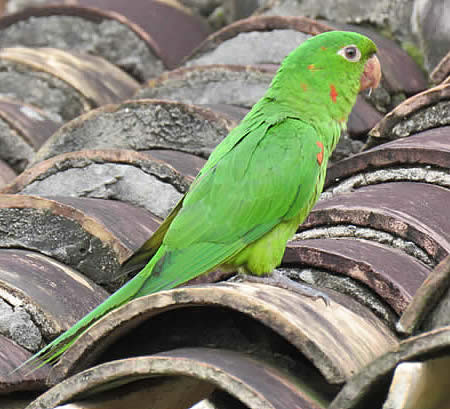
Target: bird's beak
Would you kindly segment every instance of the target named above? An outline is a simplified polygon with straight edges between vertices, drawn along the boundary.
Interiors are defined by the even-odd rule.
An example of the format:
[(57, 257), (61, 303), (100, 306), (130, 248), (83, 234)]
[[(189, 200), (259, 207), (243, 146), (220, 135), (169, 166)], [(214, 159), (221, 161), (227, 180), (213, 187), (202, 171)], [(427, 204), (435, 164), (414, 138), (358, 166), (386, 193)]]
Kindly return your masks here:
[(376, 88), (379, 84), (382, 76), (380, 63), (375, 54), (365, 63), (364, 71), (361, 77), (360, 82), (360, 91), (367, 89)]

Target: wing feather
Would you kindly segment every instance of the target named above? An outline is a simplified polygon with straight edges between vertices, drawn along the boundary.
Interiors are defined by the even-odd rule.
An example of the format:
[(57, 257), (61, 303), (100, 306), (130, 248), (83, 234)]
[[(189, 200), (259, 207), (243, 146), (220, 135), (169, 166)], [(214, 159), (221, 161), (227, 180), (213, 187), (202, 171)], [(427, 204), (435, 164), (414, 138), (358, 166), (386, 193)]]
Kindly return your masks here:
[(194, 186), (183, 199), (182, 206), (171, 223), (163, 240), (165, 254), (155, 267), (151, 275), (141, 289), (138, 296), (161, 290), (175, 287), (219, 266), (231, 257), (243, 250), (247, 245), (262, 237), (282, 221), (292, 218), (311, 201), (320, 172), (316, 157), (320, 150), (315, 143), (318, 139), (314, 129), (300, 121), (287, 119), (280, 123), (270, 126), (263, 123), (213, 165), (204, 171)]

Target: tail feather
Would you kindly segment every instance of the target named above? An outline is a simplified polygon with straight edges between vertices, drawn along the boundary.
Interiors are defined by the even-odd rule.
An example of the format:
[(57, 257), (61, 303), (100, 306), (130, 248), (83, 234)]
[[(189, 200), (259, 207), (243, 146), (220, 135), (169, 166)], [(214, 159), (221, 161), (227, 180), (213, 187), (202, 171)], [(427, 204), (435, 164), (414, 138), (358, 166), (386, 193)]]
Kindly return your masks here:
[(72, 346), (75, 341), (95, 323), (108, 313), (126, 303), (136, 297), (140, 289), (151, 275), (154, 266), (162, 255), (162, 249), (160, 249), (147, 266), (136, 276), (80, 320), (69, 329), (24, 362), (11, 373), (13, 373), (26, 366), (31, 372), (47, 364), (55, 363), (64, 352)]

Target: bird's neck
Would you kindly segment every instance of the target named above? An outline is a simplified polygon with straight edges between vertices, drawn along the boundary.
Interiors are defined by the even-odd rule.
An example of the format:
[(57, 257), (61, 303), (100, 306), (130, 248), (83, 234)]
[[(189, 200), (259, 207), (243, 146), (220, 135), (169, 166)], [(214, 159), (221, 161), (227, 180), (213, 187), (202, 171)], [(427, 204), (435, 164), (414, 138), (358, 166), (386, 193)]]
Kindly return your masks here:
[(266, 93), (265, 98), (268, 104), (274, 103), (283, 111), (288, 111), (292, 114), (309, 123), (318, 126), (332, 122), (337, 123), (341, 128), (345, 128), (348, 117), (355, 102), (359, 89), (359, 84), (356, 80), (352, 82), (347, 78), (336, 78), (330, 76), (329, 71), (321, 70), (319, 66), (300, 69), (296, 66), (291, 66), (286, 64), (281, 67), (272, 82), (271, 86)]

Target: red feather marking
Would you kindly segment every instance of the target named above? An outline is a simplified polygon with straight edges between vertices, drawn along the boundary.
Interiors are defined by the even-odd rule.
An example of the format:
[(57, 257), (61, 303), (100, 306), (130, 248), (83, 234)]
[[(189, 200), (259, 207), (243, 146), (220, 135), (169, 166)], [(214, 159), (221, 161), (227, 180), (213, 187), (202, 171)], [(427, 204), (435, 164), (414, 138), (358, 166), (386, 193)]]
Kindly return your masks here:
[(315, 64), (311, 64), (307, 66), (307, 69), (312, 72), (320, 71), (323, 69), (321, 68), (317, 68)]
[(317, 161), (320, 167), (321, 163), (322, 165), (324, 153), (324, 148), (323, 144), (319, 141), (316, 142), (317, 146), (322, 150), (317, 154)]
[(300, 86), (305, 93), (308, 89), (308, 85), (307, 84), (302, 82), (301, 84), (300, 82)]
[(334, 84), (330, 84), (330, 96), (334, 104), (335, 103), (337, 99), (338, 93)]

